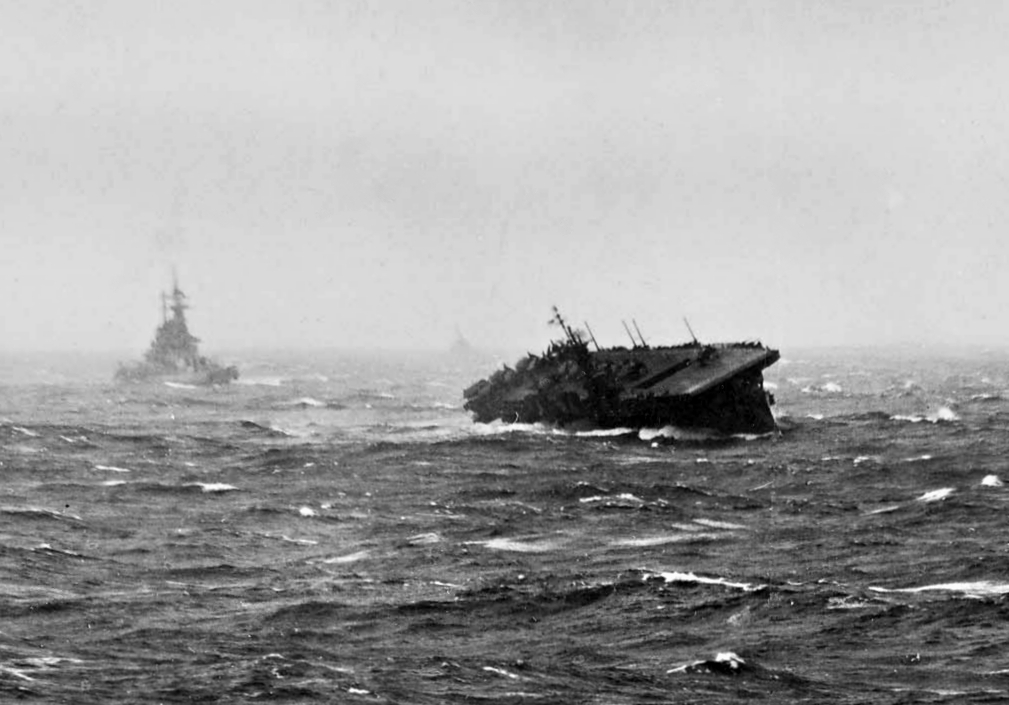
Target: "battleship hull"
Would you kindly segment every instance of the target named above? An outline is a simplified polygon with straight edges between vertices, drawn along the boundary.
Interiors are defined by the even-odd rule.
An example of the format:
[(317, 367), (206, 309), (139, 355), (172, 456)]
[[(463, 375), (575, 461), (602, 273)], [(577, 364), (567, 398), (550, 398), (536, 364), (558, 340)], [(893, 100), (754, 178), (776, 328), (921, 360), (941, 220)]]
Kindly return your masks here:
[(685, 428), (702, 428), (724, 433), (767, 433), (777, 428), (770, 407), (774, 399), (764, 390), (762, 371), (779, 359), (779, 352), (755, 343), (658, 347), (614, 348), (592, 351), (577, 337), (568, 342), (554, 345), (542, 356), (530, 355), (518, 362), (514, 369), (507, 367), (464, 390), (465, 406), (478, 422), (503, 421), (567, 426), (576, 424), (607, 428), (658, 428), (670, 425)]
[(237, 379), (239, 375), (237, 367), (231, 366), (224, 366), (213, 364), (199, 370), (185, 370), (167, 369), (144, 363), (129, 365), (120, 365), (116, 372), (115, 378), (117, 382), (132, 383), (165, 383), (192, 386), (214, 386), (228, 384)]

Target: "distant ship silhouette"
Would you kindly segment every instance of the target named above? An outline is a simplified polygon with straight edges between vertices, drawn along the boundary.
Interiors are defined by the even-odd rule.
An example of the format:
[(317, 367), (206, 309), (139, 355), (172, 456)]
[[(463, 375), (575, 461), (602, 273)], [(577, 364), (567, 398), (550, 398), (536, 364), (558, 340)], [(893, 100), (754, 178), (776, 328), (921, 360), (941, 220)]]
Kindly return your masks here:
[(176, 275), (173, 271), (173, 286), (170, 294), (162, 293), (162, 323), (157, 329), (153, 341), (140, 363), (120, 364), (115, 375), (116, 381), (125, 382), (163, 381), (205, 386), (210, 385), (226, 384), (238, 378), (238, 369), (233, 366), (224, 366), (200, 354), (198, 347), (199, 339), (190, 333), (185, 317), (185, 310), (188, 306), (184, 292), (179, 288)]

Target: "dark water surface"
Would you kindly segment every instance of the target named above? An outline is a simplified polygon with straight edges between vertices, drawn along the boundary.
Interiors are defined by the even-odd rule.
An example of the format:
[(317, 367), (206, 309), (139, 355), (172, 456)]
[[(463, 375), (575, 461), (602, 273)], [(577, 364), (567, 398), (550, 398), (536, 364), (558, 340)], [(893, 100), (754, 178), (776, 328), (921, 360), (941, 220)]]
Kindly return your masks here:
[(461, 387), (494, 368), (432, 357), (294, 356), (245, 360), (242, 383), (228, 388), (117, 387), (107, 382), (113, 368), (8, 359), (0, 369), (0, 552), (0, 701), (72, 703), (200, 702), (521, 703), (727, 703), (736, 701), (862, 703), (1006, 702), (1009, 698), (1009, 488), (1009, 367), (1004, 356), (834, 352), (787, 357), (768, 373), (783, 431), (774, 437), (722, 441), (560, 433), (539, 427), (475, 426), (461, 408)]

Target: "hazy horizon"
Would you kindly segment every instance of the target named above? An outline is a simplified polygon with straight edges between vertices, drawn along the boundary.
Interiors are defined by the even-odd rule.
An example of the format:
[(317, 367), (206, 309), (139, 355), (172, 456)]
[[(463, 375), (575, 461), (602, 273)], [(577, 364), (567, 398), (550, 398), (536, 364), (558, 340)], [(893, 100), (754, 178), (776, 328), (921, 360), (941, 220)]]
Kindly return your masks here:
[(0, 47), (0, 193), (2, 350), (144, 350), (160, 318), (160, 292), (170, 286), (173, 266), (192, 304), (189, 324), (207, 352), (263, 348), (434, 350), (449, 348), (459, 329), (475, 347), (497, 350), (541, 350), (555, 331), (546, 325), (553, 304), (578, 328), (587, 320), (602, 345), (626, 344), (621, 320), (636, 319), (651, 343), (688, 341), (683, 316), (704, 341), (760, 340), (775, 348), (895, 345), (1009, 347), (1009, 242), (1009, 139), (1008, 58), (1000, 45), (1009, 10), (1003, 3), (668, 2), (356, 2), (229, 0), (214, 2), (0, 0), (6, 41)]

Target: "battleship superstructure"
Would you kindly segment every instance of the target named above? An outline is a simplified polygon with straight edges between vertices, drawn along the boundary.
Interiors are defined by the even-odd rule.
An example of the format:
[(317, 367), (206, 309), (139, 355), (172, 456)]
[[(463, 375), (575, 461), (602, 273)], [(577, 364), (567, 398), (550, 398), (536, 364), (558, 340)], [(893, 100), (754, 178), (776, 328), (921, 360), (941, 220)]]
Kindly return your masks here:
[(201, 385), (226, 384), (238, 378), (238, 369), (233, 366), (224, 366), (200, 354), (198, 347), (199, 339), (189, 332), (184, 312), (188, 307), (186, 296), (178, 286), (177, 280), (173, 275), (173, 288), (169, 294), (162, 293), (162, 322), (157, 329), (153, 340), (140, 363), (120, 364), (115, 376), (118, 381), (134, 382), (151, 381), (167, 381)]
[(600, 348), (589, 330), (588, 335), (596, 349), (592, 351), (581, 333), (568, 326), (555, 307), (553, 321), (564, 331), (565, 339), (552, 343), (543, 355), (528, 355), (511, 368), (507, 366), (464, 390), (465, 408), (475, 413), (475, 421), (543, 422), (562, 426), (581, 423), (600, 428), (659, 428), (667, 426), (709, 429), (724, 433), (767, 433), (777, 428), (770, 407), (774, 398), (764, 390), (762, 371), (779, 359), (779, 352), (757, 343), (702, 344), (696, 340), (679, 346), (648, 346), (638, 331), (638, 340), (629, 332), (633, 347)]

